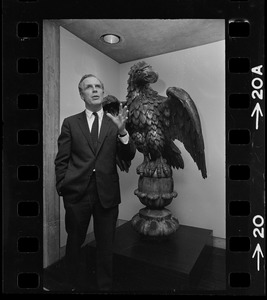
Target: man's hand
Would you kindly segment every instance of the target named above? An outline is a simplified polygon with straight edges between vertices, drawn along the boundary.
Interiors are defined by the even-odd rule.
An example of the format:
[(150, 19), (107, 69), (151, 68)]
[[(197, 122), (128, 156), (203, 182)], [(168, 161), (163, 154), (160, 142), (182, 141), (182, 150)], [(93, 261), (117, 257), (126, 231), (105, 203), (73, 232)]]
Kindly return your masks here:
[(113, 115), (109, 113), (107, 113), (107, 116), (111, 118), (111, 120), (115, 123), (118, 128), (119, 132), (119, 134), (123, 135), (127, 133), (127, 132), (125, 128), (126, 122), (128, 118), (128, 110), (126, 105), (123, 109), (122, 104), (121, 102), (120, 104), (119, 111), (118, 115)]

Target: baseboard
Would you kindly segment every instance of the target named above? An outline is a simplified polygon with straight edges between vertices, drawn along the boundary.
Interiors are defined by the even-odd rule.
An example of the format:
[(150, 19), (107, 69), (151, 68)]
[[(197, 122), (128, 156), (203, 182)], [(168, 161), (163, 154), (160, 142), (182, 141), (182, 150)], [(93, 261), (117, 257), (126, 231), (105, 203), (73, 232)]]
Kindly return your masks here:
[(216, 248), (224, 249), (225, 251), (226, 247), (226, 240), (225, 238), (213, 237), (212, 236), (213, 247)]

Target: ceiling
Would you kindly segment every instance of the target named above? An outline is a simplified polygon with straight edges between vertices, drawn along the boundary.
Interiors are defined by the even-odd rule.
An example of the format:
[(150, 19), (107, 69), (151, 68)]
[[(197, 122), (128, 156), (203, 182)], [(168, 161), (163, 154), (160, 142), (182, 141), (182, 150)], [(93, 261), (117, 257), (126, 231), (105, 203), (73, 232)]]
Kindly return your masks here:
[[(202, 45), (218, 41), (225, 39), (225, 32), (224, 19), (174, 19), (170, 20), (160, 19), (122, 19), (118, 20), (112, 19), (63, 19), (61, 20), (56, 20), (57, 23), (93, 47), (105, 54), (119, 63), (123, 63), (162, 54)], [(112, 33), (120, 36), (122, 41), (118, 44), (109, 45), (100, 40), (100, 36), (106, 33)]]

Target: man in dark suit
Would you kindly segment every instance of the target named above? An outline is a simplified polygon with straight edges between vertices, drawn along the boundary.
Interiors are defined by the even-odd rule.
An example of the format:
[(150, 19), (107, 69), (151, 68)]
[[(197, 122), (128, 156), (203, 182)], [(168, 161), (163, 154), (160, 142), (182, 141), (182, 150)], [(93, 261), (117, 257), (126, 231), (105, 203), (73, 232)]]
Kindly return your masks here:
[(56, 186), (58, 194), (62, 196), (66, 213), (65, 218), (67, 237), (66, 252), (67, 272), (72, 276), (73, 284), (77, 278), (81, 246), (85, 240), (91, 216), (93, 215), (95, 237), (96, 241), (96, 260), (98, 289), (109, 291), (112, 287), (112, 250), (118, 212), (118, 206), (121, 201), (118, 172), (116, 164), (117, 160), (131, 161), (135, 154), (135, 147), (125, 128), (128, 113), (127, 108), (120, 105), (119, 115), (112, 115), (104, 112), (102, 107), (104, 92), (104, 84), (95, 76), (90, 74), (82, 77), (78, 86), (81, 98), (85, 103), (85, 111), (67, 118), (63, 122), (60, 135), (58, 139), (58, 152), (55, 160)]

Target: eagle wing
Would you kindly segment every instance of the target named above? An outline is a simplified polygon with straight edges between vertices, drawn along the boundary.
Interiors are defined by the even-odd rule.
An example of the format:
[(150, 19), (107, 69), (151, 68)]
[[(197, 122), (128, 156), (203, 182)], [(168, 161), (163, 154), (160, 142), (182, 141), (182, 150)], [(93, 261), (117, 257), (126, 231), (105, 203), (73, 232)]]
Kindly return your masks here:
[(195, 104), (188, 93), (182, 89), (174, 87), (171, 87), (167, 89), (166, 93), (168, 97), (166, 99), (161, 105), (160, 109), (164, 118), (168, 125), (168, 130), (165, 131), (167, 136), (172, 140), (177, 139), (183, 143), (186, 150), (188, 151), (200, 170), (203, 178), (207, 178), (206, 162), (205, 160), (204, 143), (201, 126), (199, 115)]
[[(104, 112), (107, 112), (113, 115), (117, 115), (119, 112), (120, 101), (114, 96), (112, 95), (107, 95), (103, 100), (103, 104), (102, 102)], [(128, 172), (131, 165), (131, 161), (128, 161), (121, 159), (117, 154), (116, 158), (116, 162), (120, 170), (123, 171)]]

